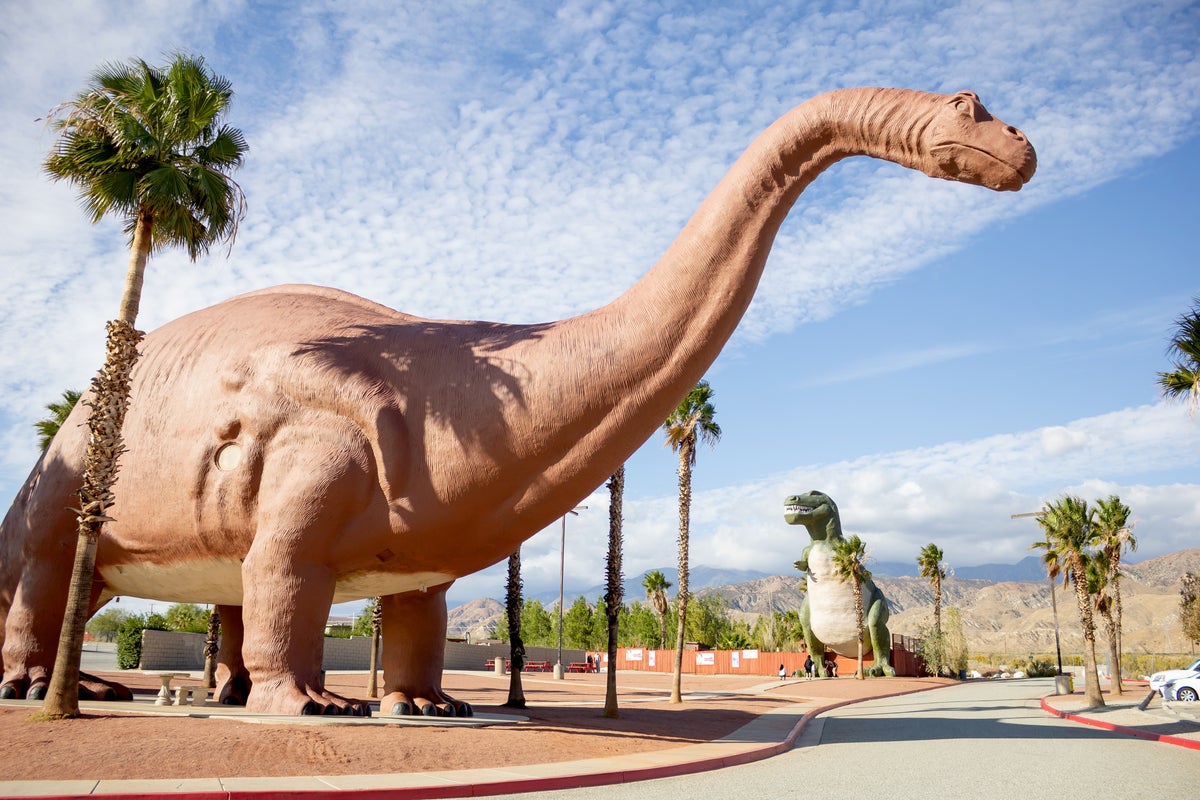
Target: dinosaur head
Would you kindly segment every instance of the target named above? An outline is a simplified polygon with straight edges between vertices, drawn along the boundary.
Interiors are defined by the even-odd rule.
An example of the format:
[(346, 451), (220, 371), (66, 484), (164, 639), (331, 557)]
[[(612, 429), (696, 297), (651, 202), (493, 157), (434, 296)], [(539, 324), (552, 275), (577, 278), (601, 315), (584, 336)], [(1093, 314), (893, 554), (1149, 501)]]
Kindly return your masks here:
[(1000, 191), (1017, 191), (1032, 178), (1036, 167), (1036, 155), (1032, 146), (1021, 131), (991, 116), (973, 92), (963, 91), (952, 96), (937, 95), (932, 119), (921, 134), (920, 149), (922, 153), (920, 169), (930, 176), (978, 185)]
[(833, 538), (840, 533), (840, 519), (836, 504), (829, 496), (819, 491), (813, 490), (802, 494), (790, 496), (785, 500), (785, 511), (784, 516), (786, 523), (794, 525), (802, 525), (807, 529), (814, 540)]

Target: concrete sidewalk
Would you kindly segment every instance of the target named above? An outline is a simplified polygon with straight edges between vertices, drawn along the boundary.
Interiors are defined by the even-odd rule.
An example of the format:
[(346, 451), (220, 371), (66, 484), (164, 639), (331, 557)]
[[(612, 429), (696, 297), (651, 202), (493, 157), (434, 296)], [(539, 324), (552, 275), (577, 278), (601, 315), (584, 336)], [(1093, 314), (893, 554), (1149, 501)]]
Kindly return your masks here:
[[(156, 780), (0, 781), (0, 797), (34, 796), (59, 798), (101, 795), (129, 797), (182, 796), (197, 800), (242, 796), (260, 798), (313, 797), (353, 792), (360, 798), (407, 798), (462, 797), (607, 785), (689, 774), (757, 761), (789, 750), (810, 720), (825, 711), (860, 701), (856, 698), (792, 704), (765, 713), (733, 733), (718, 740), (657, 751), (575, 761), (453, 771), (335, 776), (171, 779)], [(1048, 696), (1041, 700), (1043, 710), (1072, 721), (1170, 745), (1200, 749), (1200, 712), (1176, 704), (1164, 709), (1158, 700), (1143, 712), (1136, 707), (1145, 694), (1140, 691), (1117, 698), (1106, 698), (1105, 708), (1082, 711), (1083, 694)], [(159, 707), (141, 700), (141, 713), (235, 715), (239, 710)], [(468, 725), (509, 723), (513, 720), (493, 720), (486, 717), (482, 719), (413, 720), (414, 724)], [(242, 713), (241, 718), (248, 722), (297, 722), (296, 719)], [(304, 719), (301, 724), (334, 724), (347, 718), (317, 717)], [(781, 687), (774, 680), (750, 690), (767, 691)], [(395, 718), (380, 718), (395, 725)]]

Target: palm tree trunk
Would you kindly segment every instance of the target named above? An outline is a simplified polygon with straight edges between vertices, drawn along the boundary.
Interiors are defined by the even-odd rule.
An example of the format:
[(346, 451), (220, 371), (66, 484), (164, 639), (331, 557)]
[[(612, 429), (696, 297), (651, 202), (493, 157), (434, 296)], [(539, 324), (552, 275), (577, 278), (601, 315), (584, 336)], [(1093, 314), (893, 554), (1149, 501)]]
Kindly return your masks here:
[(1119, 675), (1119, 652), (1116, 625), (1112, 612), (1106, 611), (1101, 615), (1104, 617), (1109, 650), (1110, 672), (1110, 683), (1112, 694), (1123, 695), (1123, 689), (1120, 684)]
[(207, 689), (215, 688), (216, 684), (215, 675), (219, 648), (220, 614), (215, 604), (211, 611), (206, 631), (204, 649), (205, 663), (202, 681), (202, 686)]
[(520, 546), (510, 556), (508, 562), (508, 572), (506, 584), (506, 606), (508, 630), (510, 643), (510, 658), (511, 664), (509, 690), (504, 707), (523, 709), (526, 705), (521, 676), (523, 671), (525, 651), (521, 631), (521, 611), (523, 606), (520, 550)]
[(625, 468), (622, 464), (609, 480), (610, 496), (610, 520), (609, 545), (606, 568), (607, 585), (605, 599), (607, 623), (607, 642), (608, 670), (606, 674), (606, 695), (602, 716), (608, 718), (619, 718), (616, 679), (616, 667), (618, 643), (618, 624), (622, 598), (621, 564), (622, 560), (622, 514)]
[(1087, 579), (1082, 560), (1076, 556), (1071, 559), (1070, 565), (1084, 637), (1085, 681), (1085, 696), (1089, 709), (1105, 706), (1100, 687), (1095, 650), (1095, 630), (1087, 587)]
[(377, 596), (372, 600), (370, 662), (367, 692), (369, 697), (374, 698), (378, 696), (378, 668), (379, 652), (381, 641), (382, 619), (382, 606), (381, 597)]
[(865, 632), (863, 622), (864, 613), (863, 608), (861, 585), (856, 579), (854, 585), (856, 620), (858, 637), (857, 646), (857, 670), (856, 677), (860, 680), (865, 680), (864, 661), (864, 644), (863, 644)]
[(679, 490), (679, 570), (677, 596), (678, 604), (677, 635), (672, 689), (670, 703), (682, 703), (681, 683), (688, 597), (690, 510), (691, 480), (691, 455), (695, 443), (689, 440), (683, 443), (679, 450), (679, 468), (678, 472)]
[(108, 323), (105, 364), (91, 383), (93, 398), (85, 402), (93, 408), (88, 421), (89, 435), (83, 468), (83, 484), (78, 493), (80, 504), (77, 514), (79, 536), (54, 669), (43, 707), (43, 713), (54, 718), (79, 716), (78, 689), (83, 637), (91, 602), (97, 544), (103, 523), (111, 519), (105, 514), (113, 501), (112, 488), (116, 481), (119, 457), (124, 448), (121, 431), (129, 399), (130, 378), (138, 356), (137, 347), (143, 335), (135, 329), (145, 266), (152, 242), (153, 216), (144, 210), (138, 214), (119, 318)]
[(1119, 695), (1123, 693), (1122, 646), (1122, 602), (1120, 590), (1120, 553), (1119, 548), (1113, 555), (1112, 561), (1113, 577), (1112, 575), (1115, 635), (1115, 662), (1111, 665), (1112, 677), (1112, 691)]
[(116, 480), (119, 454), (124, 450), (121, 429), (128, 402), (130, 378), (141, 334), (123, 319), (108, 322), (107, 350), (105, 366), (92, 382), (93, 399), (83, 401), (93, 408), (88, 420), (89, 436), (84, 463), (83, 485), (79, 491), (80, 506), (77, 510), (78, 540), (65, 612), (52, 678), (45, 698), (43, 713), (54, 718), (79, 716), (78, 684), (84, 632), (92, 599), (92, 587), (97, 545), (103, 523), (111, 519), (105, 514), (113, 501), (112, 487)]

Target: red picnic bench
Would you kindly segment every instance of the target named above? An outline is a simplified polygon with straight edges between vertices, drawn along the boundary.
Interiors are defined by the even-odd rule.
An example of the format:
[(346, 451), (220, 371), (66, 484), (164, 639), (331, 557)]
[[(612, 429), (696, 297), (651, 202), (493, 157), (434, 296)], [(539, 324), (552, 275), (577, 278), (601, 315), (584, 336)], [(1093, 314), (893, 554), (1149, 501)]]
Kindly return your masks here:
[(590, 673), (594, 671), (592, 664), (589, 662), (571, 662), (568, 667), (568, 672), (575, 673)]

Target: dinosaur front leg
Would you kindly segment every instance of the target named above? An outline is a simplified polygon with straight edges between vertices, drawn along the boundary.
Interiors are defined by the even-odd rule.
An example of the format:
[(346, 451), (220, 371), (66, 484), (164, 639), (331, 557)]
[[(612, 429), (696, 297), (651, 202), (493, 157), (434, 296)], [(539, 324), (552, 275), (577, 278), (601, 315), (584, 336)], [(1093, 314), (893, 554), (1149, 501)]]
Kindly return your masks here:
[(441, 690), (447, 617), (445, 594), (451, 584), (447, 583), (427, 590), (390, 595), (382, 598), (383, 625), (382, 630), (384, 680), (385, 695), (380, 702), (381, 712), (395, 715), (415, 714), (470, 717), (474, 711), (468, 703), (455, 700)]
[(874, 662), (871, 668), (872, 673), (896, 677), (896, 672), (890, 663), (891, 645), (891, 636), (886, 624), (890, 615), (886, 601), (877, 591), (870, 606), (865, 622), (865, 626), (869, 635), (874, 656)]

